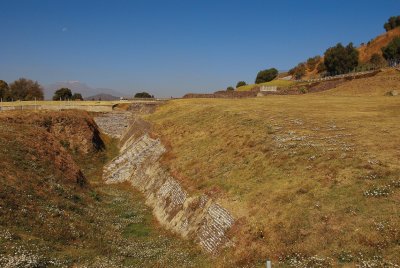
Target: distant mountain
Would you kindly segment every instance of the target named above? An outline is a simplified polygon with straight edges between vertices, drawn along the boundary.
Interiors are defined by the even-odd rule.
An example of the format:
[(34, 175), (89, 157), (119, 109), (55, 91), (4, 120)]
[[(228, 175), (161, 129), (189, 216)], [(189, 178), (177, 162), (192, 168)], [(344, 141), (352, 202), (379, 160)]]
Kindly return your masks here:
[(109, 101), (118, 100), (121, 98), (111, 95), (112, 94), (108, 94), (100, 93), (102, 94), (98, 94), (84, 98), (86, 100), (98, 100)]
[(94, 96), (100, 94), (107, 94), (113, 97), (116, 96), (116, 99), (117, 98), (124, 95), (123, 94), (119, 92), (112, 89), (104, 88), (93, 88), (89, 86), (84, 83), (77, 81), (66, 81), (62, 82), (58, 82), (48, 85), (44, 87), (44, 91), (45, 99), (52, 99), (53, 96), (55, 91), (63, 87), (71, 89), (72, 93), (81, 93), (84, 98), (86, 98), (90, 96)]

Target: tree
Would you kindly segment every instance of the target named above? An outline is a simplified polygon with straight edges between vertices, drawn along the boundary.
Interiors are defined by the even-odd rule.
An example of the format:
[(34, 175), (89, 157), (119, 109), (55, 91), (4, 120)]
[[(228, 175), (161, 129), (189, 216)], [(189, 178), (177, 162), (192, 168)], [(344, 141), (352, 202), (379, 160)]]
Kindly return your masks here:
[(378, 67), (384, 67), (387, 63), (383, 56), (377, 53), (374, 53), (371, 57), (369, 61), (373, 66)]
[(228, 86), (226, 90), (229, 91), (234, 91), (234, 88), (231, 86), (229, 86), (229, 88)]
[(248, 84), (244, 81), (239, 81), (236, 86), (236, 88), (247, 85)]
[(8, 85), (4, 80), (0, 80), (0, 99), (4, 100), (3, 101), (7, 100), (7, 98), (9, 94), (9, 89)]
[(307, 59), (307, 66), (310, 71), (313, 71), (317, 66), (320, 62), (321, 61), (321, 57), (317, 55), (317, 56), (310, 58)]
[(134, 98), (153, 98), (155, 97), (146, 92), (138, 92), (140, 93), (136, 93), (134, 96)]
[(400, 26), (400, 16), (393, 16), (388, 19), (388, 20), (384, 25), (385, 30), (388, 31), (389, 31), (395, 28)]
[(399, 60), (400, 58), (400, 37), (395, 37), (387, 46), (382, 48), (383, 57), (387, 60)]
[(358, 59), (359, 55), (358, 50), (354, 47), (352, 43), (349, 43), (345, 48), (340, 42), (336, 46), (329, 48), (325, 51), (324, 58), (324, 62), (327, 72), (332, 75), (348, 73), (353, 69), (358, 66)]
[(71, 99), (72, 97), (72, 93), (70, 89), (68, 88), (61, 88), (54, 92), (53, 100), (64, 100)]
[(274, 68), (270, 68), (270, 69), (263, 70), (258, 72), (255, 82), (257, 84), (258, 84), (271, 81), (272, 80), (277, 77), (278, 73), (278, 70)]
[(297, 80), (302, 78), (306, 73), (306, 64), (304, 63), (299, 63), (298, 65), (290, 70), (289, 71), (288, 73), (291, 75), (293, 75)]
[(42, 88), (37, 81), (33, 81), (28, 79), (22, 78), (19, 79), (10, 84), (10, 91), (9, 89), (10, 94), (9, 98), (11, 98), (15, 100), (43, 100), (44, 97)]
[(79, 93), (74, 93), (72, 96), (72, 100), (83, 100), (83, 98), (81, 94)]

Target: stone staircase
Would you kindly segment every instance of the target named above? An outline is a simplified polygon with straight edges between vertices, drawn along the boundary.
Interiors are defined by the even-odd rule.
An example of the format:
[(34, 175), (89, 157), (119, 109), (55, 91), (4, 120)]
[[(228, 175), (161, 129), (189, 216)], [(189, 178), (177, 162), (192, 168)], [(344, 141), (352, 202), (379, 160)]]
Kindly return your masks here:
[[(153, 208), (153, 213), (159, 222), (167, 228), (177, 233), (186, 238), (193, 239), (199, 243), (204, 250), (211, 253), (215, 253), (224, 244), (228, 241), (226, 233), (234, 223), (232, 215), (225, 209), (204, 195), (198, 196), (191, 196), (183, 189), (178, 181), (170, 175), (168, 171), (161, 165), (159, 160), (166, 149), (158, 139), (153, 139), (146, 133), (140, 136), (132, 135), (121, 147), (120, 154), (104, 167), (103, 173), (103, 177), (107, 183), (114, 183), (128, 181), (145, 195), (147, 205)], [(129, 127), (135, 127), (135, 125)]]

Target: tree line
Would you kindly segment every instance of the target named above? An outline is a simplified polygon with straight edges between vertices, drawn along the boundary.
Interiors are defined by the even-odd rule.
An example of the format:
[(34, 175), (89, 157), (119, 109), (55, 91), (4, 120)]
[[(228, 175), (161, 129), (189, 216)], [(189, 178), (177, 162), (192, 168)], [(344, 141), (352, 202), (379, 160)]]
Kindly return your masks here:
[[(3, 101), (16, 101), (18, 100), (23, 101), (42, 100), (44, 99), (44, 95), (42, 86), (36, 81), (24, 78), (19, 78), (19, 79), (9, 84), (5, 80), (0, 80), (0, 99)], [(67, 88), (62, 88), (54, 92), (53, 100), (65, 100), (69, 99), (76, 100), (83, 100), (81, 93), (76, 93), (72, 94), (71, 90)]]
[(54, 92), (53, 100), (57, 101), (58, 100), (83, 100), (83, 98), (81, 94), (79, 93), (74, 93), (73, 95), (72, 91), (68, 88), (61, 88)]
[(9, 85), (3, 80), (0, 80), (0, 98), (4, 101), (10, 101), (21, 100), (25, 101), (34, 100), (43, 100), (44, 98), (43, 89), (40, 84), (36, 81), (24, 78), (20, 78)]

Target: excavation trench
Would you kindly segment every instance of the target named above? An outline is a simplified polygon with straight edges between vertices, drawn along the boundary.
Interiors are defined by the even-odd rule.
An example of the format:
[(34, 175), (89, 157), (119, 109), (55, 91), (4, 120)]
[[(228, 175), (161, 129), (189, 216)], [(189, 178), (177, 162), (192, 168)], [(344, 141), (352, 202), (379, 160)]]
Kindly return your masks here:
[(165, 153), (166, 149), (159, 139), (152, 138), (149, 134), (149, 124), (130, 112), (115, 112), (104, 114), (100, 117), (95, 118), (98, 125), (103, 132), (120, 139), (120, 154), (104, 167), (103, 174), (103, 179), (108, 183), (128, 182), (144, 194), (147, 205), (151, 207), (154, 215), (161, 225), (187, 239), (193, 239), (207, 252), (214, 253), (228, 242), (226, 234), (234, 222), (232, 215), (224, 208), (205, 195), (194, 196), (185, 191), (180, 184), (160, 163), (161, 156)]

